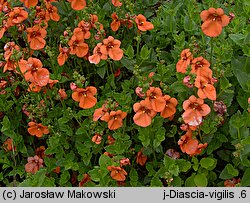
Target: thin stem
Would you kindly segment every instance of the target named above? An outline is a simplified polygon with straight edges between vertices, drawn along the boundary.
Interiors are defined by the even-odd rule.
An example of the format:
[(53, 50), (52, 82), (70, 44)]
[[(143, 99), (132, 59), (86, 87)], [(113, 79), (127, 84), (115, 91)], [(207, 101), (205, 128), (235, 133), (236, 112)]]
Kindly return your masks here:
[(214, 41), (212, 37), (210, 41), (211, 45), (210, 56), (210, 65), (211, 69), (213, 65), (213, 45), (214, 45), (213, 41)]
[(16, 187), (17, 186), (16, 181), (16, 165), (17, 167), (15, 156), (15, 150), (14, 145), (12, 140), (11, 146), (12, 144), (12, 155), (14, 163), (14, 168), (13, 183), (13, 187)]

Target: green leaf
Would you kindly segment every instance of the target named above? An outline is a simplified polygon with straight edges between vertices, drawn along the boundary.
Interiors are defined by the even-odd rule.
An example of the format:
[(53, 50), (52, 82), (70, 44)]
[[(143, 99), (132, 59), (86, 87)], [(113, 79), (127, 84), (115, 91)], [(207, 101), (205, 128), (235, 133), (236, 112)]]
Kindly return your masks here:
[(189, 16), (185, 16), (184, 19), (184, 30), (187, 31), (193, 31), (195, 27), (195, 22), (192, 20), (191, 20)]
[(124, 67), (131, 71), (135, 70), (134, 69), (134, 67), (135, 61), (125, 57), (123, 57), (120, 61)]
[(174, 176), (173, 179), (172, 183), (171, 181), (172, 186), (177, 187), (181, 187), (183, 183), (183, 179), (182, 181), (181, 177), (177, 176)]
[(111, 166), (112, 164), (112, 160), (109, 156), (102, 154), (99, 159), (99, 163), (100, 167), (108, 168), (107, 167), (107, 166)]
[(247, 168), (244, 173), (241, 181), (241, 186), (244, 187), (250, 186), (250, 168)]
[(249, 66), (250, 68), (250, 62), (249, 57), (239, 57), (235, 59), (233, 59), (231, 64), (232, 66), (233, 72), (237, 79), (244, 91), (249, 92), (250, 92), (250, 71)]
[(223, 89), (223, 91), (228, 88), (232, 86), (232, 84), (228, 82), (230, 81), (225, 77), (221, 77), (219, 81), (220, 83), (220, 87), (222, 91)]
[(216, 163), (217, 163), (216, 159), (210, 158), (202, 158), (200, 161), (200, 163), (201, 167), (202, 167), (208, 170), (212, 170), (216, 167)]
[(175, 164), (172, 164), (168, 166), (168, 169), (169, 173), (173, 174), (174, 176), (178, 176), (179, 174), (179, 166)]
[(192, 166), (195, 171), (197, 171), (199, 167), (199, 162), (197, 158), (196, 157), (192, 157), (192, 162), (193, 162)]
[(88, 172), (88, 175), (89, 173), (91, 179), (94, 181), (99, 182), (101, 179), (102, 178), (106, 176), (109, 172), (108, 170), (103, 168), (104, 169), (102, 169), (98, 167), (98, 168), (93, 169)]
[(194, 180), (195, 185), (199, 187), (206, 187), (208, 183), (208, 181), (206, 175), (202, 173), (201, 174), (197, 173), (199, 174), (195, 175)]
[(60, 186), (62, 186), (66, 184), (69, 180), (70, 178), (70, 174), (68, 170), (64, 171), (63, 171), (60, 177)]
[(150, 50), (150, 48), (149, 50), (146, 44), (144, 45), (143, 46), (141, 49), (140, 56), (143, 60), (145, 60), (149, 58)]
[(132, 59), (134, 56), (134, 50), (132, 46), (133, 45), (129, 45), (126, 50), (125, 53), (128, 57), (130, 59)]
[(132, 187), (136, 187), (137, 185), (138, 178), (138, 174), (136, 170), (137, 169), (131, 168), (129, 175), (130, 181), (130, 183)]
[(226, 179), (230, 179), (234, 177), (237, 177), (239, 173), (239, 172), (238, 170), (234, 168), (232, 164), (227, 164), (223, 170), (222, 171), (219, 177), (220, 178), (225, 180)]
[(104, 65), (105, 66), (97, 67), (97, 74), (103, 79), (104, 79), (106, 72), (106, 66)]
[(186, 92), (187, 91), (187, 87), (183, 85), (183, 82), (181, 81), (177, 81), (175, 82), (172, 84), (171, 84), (169, 88), (175, 93)]
[(163, 163), (166, 168), (167, 170), (169, 166), (175, 164), (175, 160), (165, 155), (163, 161)]
[(194, 181), (195, 175), (196, 174), (193, 174), (185, 180), (185, 187), (196, 187), (196, 185)]
[(177, 159), (176, 162), (178, 164), (180, 172), (187, 172), (191, 167), (191, 163), (189, 161), (182, 159)]
[(242, 46), (243, 44), (244, 38), (245, 40), (245, 35), (237, 33), (238, 34), (229, 34), (229, 36), (237, 45)]
[(152, 178), (150, 185), (152, 187), (162, 187), (163, 185), (161, 181), (158, 176), (156, 176)]
[(7, 116), (5, 115), (2, 122), (1, 123), (2, 125), (1, 132), (4, 132), (10, 129), (11, 125), (11, 124)]

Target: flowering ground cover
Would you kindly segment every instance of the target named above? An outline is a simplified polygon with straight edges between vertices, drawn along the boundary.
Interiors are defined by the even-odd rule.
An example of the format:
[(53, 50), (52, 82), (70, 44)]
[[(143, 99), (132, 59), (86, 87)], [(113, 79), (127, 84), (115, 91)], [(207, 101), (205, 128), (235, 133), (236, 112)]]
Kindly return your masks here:
[(246, 0), (237, 1), (231, 0), (170, 0), (166, 1), (154, 0), (133, 1), (129, 0), (98, 0), (0, 0), (0, 132), (0, 186), (175, 186), (204, 186), (217, 187), (250, 186), (250, 137), (249, 133), (250, 121), (250, 3)]

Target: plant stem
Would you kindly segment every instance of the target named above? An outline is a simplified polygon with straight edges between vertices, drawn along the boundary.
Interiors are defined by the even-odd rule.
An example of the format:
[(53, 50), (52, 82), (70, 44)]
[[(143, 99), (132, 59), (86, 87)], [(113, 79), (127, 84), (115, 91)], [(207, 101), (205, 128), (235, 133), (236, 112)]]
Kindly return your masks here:
[(213, 62), (213, 44), (214, 46), (213, 41), (214, 41), (213, 38), (211, 38), (210, 43), (211, 43), (210, 48), (211, 48), (210, 53), (210, 66), (212, 70)]
[(12, 155), (14, 163), (14, 168), (13, 183), (13, 187), (16, 187), (17, 186), (16, 181), (16, 165), (17, 167), (15, 156), (15, 150), (13, 142), (12, 143)]

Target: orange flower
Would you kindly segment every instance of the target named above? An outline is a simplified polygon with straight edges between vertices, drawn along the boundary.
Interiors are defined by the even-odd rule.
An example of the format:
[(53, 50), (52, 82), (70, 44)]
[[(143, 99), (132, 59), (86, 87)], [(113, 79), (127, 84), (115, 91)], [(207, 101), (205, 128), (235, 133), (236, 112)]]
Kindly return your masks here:
[(47, 21), (49, 21), (50, 17), (48, 16), (46, 16), (46, 10), (40, 7), (41, 6), (36, 6), (36, 13), (35, 17), (34, 24), (36, 24), (44, 28), (45, 29), (46, 29), (48, 25)]
[(122, 2), (119, 1), (121, 0), (112, 0), (112, 4), (116, 7), (118, 7), (122, 6)]
[(57, 166), (54, 170), (53, 168), (53, 172), (57, 174), (59, 174), (61, 170), (60, 166)]
[(143, 91), (142, 87), (136, 87), (135, 92), (137, 96), (141, 98), (145, 97), (145, 93)]
[(88, 59), (90, 63), (98, 64), (102, 58), (102, 60), (106, 60), (108, 58), (107, 53), (106, 51), (105, 53), (105, 48), (102, 54), (101, 49), (102, 43), (98, 43), (94, 49), (93, 51), (93, 55), (89, 56)]
[(27, 28), (27, 33), (28, 41), (30, 45), (30, 48), (34, 50), (39, 50), (44, 48), (46, 44), (46, 41), (43, 39), (46, 37), (47, 33), (47, 31), (43, 28), (38, 25), (36, 25), (31, 28)]
[(34, 84), (36, 83), (31, 83), (28, 88), (28, 92), (40, 92), (42, 88), (41, 86)]
[(92, 138), (92, 142), (93, 142), (99, 145), (101, 143), (102, 137), (101, 135), (97, 134), (95, 134)]
[(136, 113), (133, 118), (134, 121), (136, 125), (143, 127), (146, 127), (150, 125), (152, 121), (152, 118), (156, 116), (157, 112), (151, 109), (146, 105), (144, 100), (143, 100), (139, 102), (141, 103), (135, 103), (133, 106), (133, 108)]
[(15, 152), (16, 148), (13, 144), (13, 140), (10, 138), (9, 138), (5, 140), (3, 144), (3, 147), (5, 151), (10, 151), (14, 150)]
[(105, 108), (105, 104), (103, 104), (101, 108), (96, 109), (93, 115), (93, 121), (97, 121), (103, 117), (107, 111), (106, 106)]
[(154, 27), (152, 23), (147, 21), (145, 17), (145, 16), (142, 15), (142, 14), (138, 14), (140, 15), (136, 16), (135, 21), (139, 30), (144, 31), (150, 30), (154, 29)]
[(222, 28), (229, 24), (230, 19), (229, 17), (225, 15), (223, 9), (219, 8), (215, 9), (216, 8), (210, 8), (207, 10), (205, 10), (200, 13), (200, 16), (203, 22), (202, 26), (201, 27), (204, 34), (210, 37), (216, 37), (220, 35), (222, 31)]
[(89, 175), (85, 173), (82, 180), (79, 182), (79, 187), (83, 187), (85, 183), (86, 183), (90, 181), (91, 181), (91, 179)]
[(30, 135), (38, 137), (42, 137), (45, 134), (49, 134), (49, 131), (47, 126), (43, 126), (40, 122), (40, 124), (33, 122), (29, 122), (28, 124), (29, 126), (28, 131)]
[(144, 166), (146, 162), (148, 157), (145, 155), (143, 155), (143, 149), (141, 149), (137, 154), (136, 159), (136, 163), (142, 166)]
[(38, 4), (38, 0), (21, 0), (19, 1), (23, 2), (26, 7), (29, 8), (32, 6), (34, 7), (35, 6)]
[(203, 99), (207, 98), (211, 100), (216, 100), (216, 90), (211, 81), (211, 80), (205, 77), (201, 76), (197, 76), (195, 81), (195, 85), (198, 89), (198, 91), (197, 93), (200, 98)]
[(152, 109), (157, 112), (160, 112), (164, 110), (166, 103), (165, 99), (163, 98), (161, 89), (157, 87), (150, 87), (150, 89), (146, 91), (146, 96), (147, 96), (145, 100), (145, 106), (146, 104), (149, 109)]
[(52, 89), (54, 85), (55, 84), (59, 82), (58, 80), (52, 80), (50, 78), (48, 84), (50, 89)]
[(14, 43), (16, 42), (9, 42), (5, 44), (4, 49), (5, 53), (4, 51), (4, 58), (6, 61), (9, 60), (14, 51), (19, 52), (20, 50), (19, 46)]
[(176, 107), (178, 103), (176, 99), (174, 98), (172, 98), (168, 95), (166, 95), (163, 97), (166, 102), (165, 108), (163, 110), (160, 115), (161, 115), (161, 117), (165, 118), (169, 118), (175, 114), (176, 112)]
[(5, 88), (7, 85), (8, 84), (7, 81), (6, 81), (2, 79), (0, 79), (0, 90), (5, 89)]
[(46, 68), (42, 68), (42, 64), (40, 60), (35, 58), (30, 57), (28, 60), (28, 61), (21, 59), (18, 63), (20, 69), (25, 78), (26, 81), (31, 82), (41, 87), (46, 86), (49, 82), (49, 72)]
[(210, 112), (211, 111), (209, 106), (206, 104), (204, 104), (204, 100), (200, 98), (197, 98), (193, 95), (189, 97), (189, 99), (183, 102), (183, 108), (185, 111), (182, 116), (183, 119), (185, 123), (190, 125), (191, 126), (196, 126), (200, 125), (202, 121), (202, 117), (208, 115)]
[(7, 60), (5, 65), (4, 66), (3, 72), (6, 72), (7, 70), (12, 71), (18, 72), (16, 71), (17, 63), (16, 62), (10, 59), (8, 60)]
[(227, 187), (235, 187), (236, 185), (236, 184), (240, 183), (241, 179), (239, 177), (238, 179), (232, 178), (233, 179), (228, 179), (224, 181), (224, 186)]
[(14, 26), (14, 25), (22, 23), (22, 22), (28, 18), (28, 12), (26, 12), (23, 8), (19, 7), (14, 7), (12, 11), (9, 13), (9, 17), (7, 21), (7, 25), (10, 26)]
[(202, 150), (206, 148), (208, 145), (207, 143), (201, 144), (203, 143), (199, 143), (195, 152), (189, 155), (192, 156), (193, 156), (201, 154)]
[(46, 6), (47, 10), (46, 8), (46, 16), (47, 22), (49, 18), (50, 19), (54, 21), (58, 21), (60, 20), (60, 16), (58, 14), (58, 9), (54, 6), (49, 3), (47, 3)]
[(72, 99), (78, 102), (80, 102), (79, 105), (81, 108), (86, 109), (92, 108), (97, 103), (97, 99), (93, 96), (97, 93), (97, 89), (96, 88), (92, 86), (88, 86), (86, 89), (82, 88), (76, 88), (72, 94)]
[(81, 10), (85, 8), (86, 6), (86, 0), (66, 0), (71, 3), (71, 5), (72, 9), (77, 10)]
[(0, 25), (0, 40), (2, 38), (4, 34), (7, 30), (8, 29), (7, 24), (7, 22), (3, 20), (2, 25)]
[(106, 168), (110, 171), (111, 171), (110, 177), (111, 175), (112, 179), (119, 181), (125, 181), (127, 173), (123, 168), (115, 166), (109, 166)]
[(37, 172), (37, 170), (38, 172), (40, 168), (43, 167), (43, 159), (39, 158), (36, 154), (34, 157), (28, 157), (28, 162), (25, 166), (25, 170), (27, 173), (31, 173), (33, 174)]
[(66, 95), (65, 89), (59, 89), (58, 92), (60, 96), (61, 100), (63, 100), (67, 98), (67, 93)]
[[(81, 20), (78, 24), (78, 27), (74, 29), (74, 30), (73, 34), (77, 33), (78, 35), (79, 33), (82, 34), (84, 39), (89, 39), (91, 35), (90, 30), (89, 32), (90, 28), (90, 23), (88, 22), (86, 22), (82, 20), (82, 22)], [(80, 31), (82, 32), (79, 32)]]
[(112, 135), (108, 135), (108, 144), (110, 145), (114, 144), (116, 140)]
[(114, 60), (118, 61), (119, 60), (123, 57), (123, 51), (124, 50), (120, 49), (121, 42), (119, 40), (115, 39), (111, 36), (107, 37), (109, 38), (103, 40), (103, 43), (104, 45), (100, 47), (100, 49), (101, 53), (105, 55), (107, 52), (109, 56), (109, 57)]
[(180, 57), (181, 55), (181, 59), (177, 62), (176, 67), (177, 72), (186, 73), (186, 68), (187, 70), (188, 64), (189, 66), (193, 58), (192, 52), (191, 54), (190, 49), (186, 49), (182, 51)]
[(198, 58), (194, 58), (191, 63), (191, 69), (192, 67), (191, 73), (196, 74), (198, 76), (204, 76), (208, 78), (212, 78), (212, 70), (208, 67), (210, 67), (210, 63), (205, 59), (202, 57), (196, 57)]
[(59, 52), (60, 52), (57, 58), (57, 61), (60, 66), (64, 65), (64, 64), (68, 58), (70, 50), (69, 48), (65, 47), (62, 48), (60, 44), (59, 48)]
[(111, 16), (112, 20), (113, 20), (110, 25), (110, 26), (113, 31), (117, 31), (119, 28), (121, 24), (120, 20), (119, 20), (117, 15), (115, 11)]
[(44, 146), (39, 146), (41, 147), (36, 148), (35, 152), (38, 157), (43, 159), (46, 155), (45, 154), (45, 150), (46, 150)]
[(85, 43), (84, 40), (83, 36), (80, 34), (81, 32), (79, 29), (79, 34), (75, 33), (71, 38), (68, 43), (68, 44), (70, 47), (70, 54), (73, 55), (77, 55), (79, 57), (83, 57), (88, 54), (89, 49), (88, 44)]
[(105, 114), (102, 118), (102, 120), (108, 122), (108, 128), (111, 130), (115, 130), (123, 126), (123, 122), (122, 121), (127, 115), (127, 113), (125, 112), (123, 112), (120, 110), (116, 111), (111, 111), (109, 114), (108, 112), (106, 113)]
[(190, 130), (188, 130), (186, 134), (182, 136), (181, 137), (178, 142), (178, 146), (179, 145), (182, 152), (185, 153), (190, 154), (188, 155), (193, 154), (196, 152), (196, 151), (198, 147), (198, 141), (197, 139), (193, 139), (192, 136), (192, 131)]
[(127, 158), (122, 158), (121, 160), (120, 158), (119, 164), (120, 162), (120, 167), (127, 166), (125, 165), (130, 165), (130, 160)]

